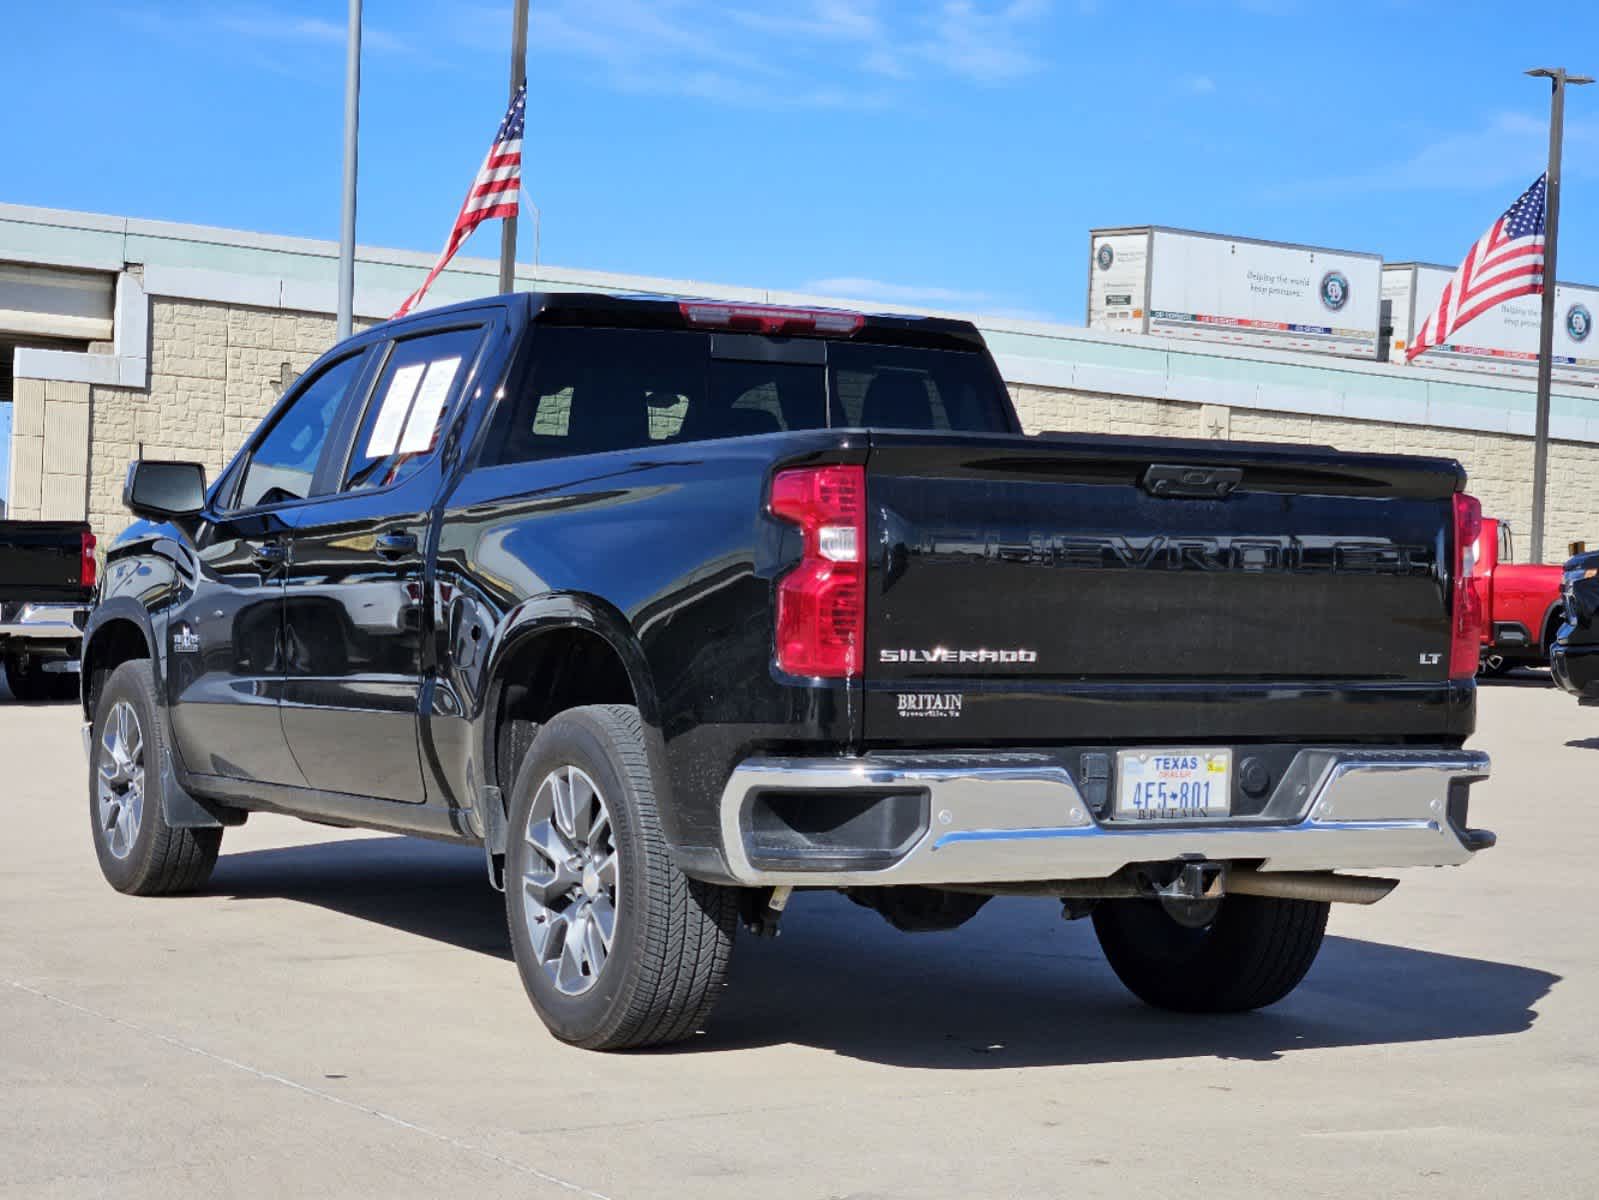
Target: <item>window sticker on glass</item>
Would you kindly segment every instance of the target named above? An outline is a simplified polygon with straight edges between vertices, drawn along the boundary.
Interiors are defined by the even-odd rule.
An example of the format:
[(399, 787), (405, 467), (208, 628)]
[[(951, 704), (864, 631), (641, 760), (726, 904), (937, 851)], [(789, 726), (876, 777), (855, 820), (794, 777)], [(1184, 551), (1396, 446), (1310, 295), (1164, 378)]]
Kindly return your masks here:
[(418, 363), (400, 368), (395, 371), (384, 397), (364, 454), (368, 458), (384, 458), (394, 453), (420, 381), (427, 365)]
[(419, 387), (399, 444), (400, 453), (420, 453), (430, 450), (449, 389), (462, 361), (459, 356), (434, 361), (427, 366), (426, 374)]

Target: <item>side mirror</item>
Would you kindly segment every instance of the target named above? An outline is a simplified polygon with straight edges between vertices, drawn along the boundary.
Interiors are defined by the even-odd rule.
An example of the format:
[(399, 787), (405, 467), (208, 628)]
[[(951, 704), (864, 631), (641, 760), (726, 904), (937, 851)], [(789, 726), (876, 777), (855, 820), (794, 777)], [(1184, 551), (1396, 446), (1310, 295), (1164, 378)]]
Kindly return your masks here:
[(129, 464), (123, 494), (123, 505), (137, 516), (156, 519), (193, 516), (203, 509), (205, 502), (205, 470), (201, 464), (192, 462), (151, 460), (136, 460)]

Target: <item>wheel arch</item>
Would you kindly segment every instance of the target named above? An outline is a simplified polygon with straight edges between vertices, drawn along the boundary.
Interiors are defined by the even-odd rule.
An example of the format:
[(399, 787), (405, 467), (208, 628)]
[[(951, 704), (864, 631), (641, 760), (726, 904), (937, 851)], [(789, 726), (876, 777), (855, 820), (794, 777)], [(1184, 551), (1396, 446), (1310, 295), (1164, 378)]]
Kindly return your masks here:
[(152, 660), (159, 694), (162, 672), (149, 612), (129, 597), (118, 597), (104, 602), (94, 610), (85, 633), (80, 659), (81, 700), (86, 720), (93, 720), (99, 682), (124, 661), (143, 658)]
[[(510, 613), (489, 654), (483, 695), (480, 751), (485, 783), (501, 788), (507, 801), (516, 769), (538, 725), (568, 708), (603, 702), (636, 706), (648, 731), (659, 729), (659, 705), (648, 665), (632, 627), (618, 610), (593, 596), (566, 594), (532, 600)], [(520, 723), (507, 737), (507, 721)]]
[(1563, 621), (1564, 601), (1558, 597), (1546, 609), (1540, 631), (1539, 651), (1547, 659), (1559, 628)]

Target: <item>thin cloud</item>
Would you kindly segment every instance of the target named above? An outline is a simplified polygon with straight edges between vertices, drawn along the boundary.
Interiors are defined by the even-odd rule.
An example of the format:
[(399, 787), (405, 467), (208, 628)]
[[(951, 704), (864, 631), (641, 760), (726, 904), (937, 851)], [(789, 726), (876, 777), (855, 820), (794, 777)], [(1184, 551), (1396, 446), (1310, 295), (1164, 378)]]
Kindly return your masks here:
[[(1374, 170), (1277, 189), (1276, 196), (1420, 191), (1478, 191), (1528, 186), (1547, 166), (1548, 127), (1545, 118), (1519, 112), (1500, 112), (1475, 128), (1458, 131), (1422, 143), (1411, 154)], [(1599, 148), (1599, 123), (1578, 121), (1566, 125), (1565, 168), (1567, 175), (1592, 175)]]
[[(312, 43), (341, 47), (345, 45), (348, 30), (345, 23), (313, 17), (289, 17), (250, 10), (216, 12), (210, 18), (217, 28), (254, 38)], [(394, 33), (363, 21), (362, 34), (362, 48), (384, 53), (408, 53), (413, 48), (410, 42)]]
[[(128, 26), (179, 44), (201, 44), (214, 48), (221, 36), (232, 51), (247, 60), (287, 74), (311, 74), (308, 68), (263, 52), (269, 47), (315, 46), (343, 50), (347, 34), (347, 24), (315, 17), (291, 16), (251, 7), (217, 8), (179, 16), (171, 12), (149, 8), (130, 8), (119, 11), (118, 16)], [(385, 54), (410, 55), (418, 53), (414, 43), (391, 30), (363, 22), (362, 50)]]
[(802, 284), (799, 290), (820, 295), (924, 306), (971, 306), (984, 304), (993, 299), (988, 293), (935, 286), (906, 285), (866, 277), (845, 276), (816, 279)]
[(998, 7), (982, 6), (970, 0), (946, 0), (932, 21), (932, 36), (916, 50), (923, 57), (957, 75), (985, 84), (1009, 81), (1038, 71), (1044, 63), (1030, 50), (1026, 32), (1050, 10), (1045, 0), (1016, 0)]
[[(1005, 83), (1044, 68), (1032, 49), (1035, 25), (1049, 13), (1050, 0), (946, 0), (926, 8), (887, 6), (876, 0), (813, 0), (752, 10), (725, 0), (541, 0), (532, 7), (530, 42), (535, 54), (566, 57), (595, 65), (597, 81), (619, 91), (688, 95), (712, 101), (778, 108), (885, 106), (920, 81), (952, 78), (988, 85)], [(509, 13), (497, 3), (455, 7), (450, 33), (464, 44), (480, 48), (502, 45)]]
[(1017, 306), (984, 291), (897, 283), (865, 277), (845, 276), (810, 280), (800, 285), (800, 292), (843, 301), (885, 306), (940, 310), (978, 314), (991, 319), (1046, 323), (1056, 322), (1060, 319), (1052, 314)]
[(1191, 95), (1200, 96), (1213, 94), (1216, 90), (1216, 84), (1213, 78), (1207, 75), (1194, 75), (1183, 78), (1180, 82), (1182, 89)]

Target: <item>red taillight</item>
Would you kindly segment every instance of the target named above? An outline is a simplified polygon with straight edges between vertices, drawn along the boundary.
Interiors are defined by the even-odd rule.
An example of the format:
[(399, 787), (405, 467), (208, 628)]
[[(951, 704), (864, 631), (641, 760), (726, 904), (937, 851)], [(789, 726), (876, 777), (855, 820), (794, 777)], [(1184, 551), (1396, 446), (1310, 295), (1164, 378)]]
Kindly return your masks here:
[(780, 670), (800, 677), (849, 678), (861, 675), (864, 620), (865, 476), (862, 466), (835, 465), (781, 471), (773, 478), (770, 509), (777, 516), (800, 526), (803, 536), (802, 560), (777, 584), (776, 663)]
[(1454, 528), (1454, 575), (1452, 583), (1452, 631), (1449, 674), (1451, 678), (1473, 677), (1478, 669), (1483, 619), (1480, 596), (1473, 576), (1478, 544), (1482, 529), (1481, 501), (1465, 493), (1456, 493), (1453, 498)]
[(96, 583), (96, 559), (95, 554), (97, 542), (95, 535), (87, 531), (82, 531), (80, 538), (80, 584), (83, 588), (92, 589)]
[(774, 335), (811, 334), (852, 336), (864, 326), (865, 316), (859, 313), (826, 309), (797, 309), (713, 302), (685, 301), (678, 304), (685, 321), (691, 325)]

